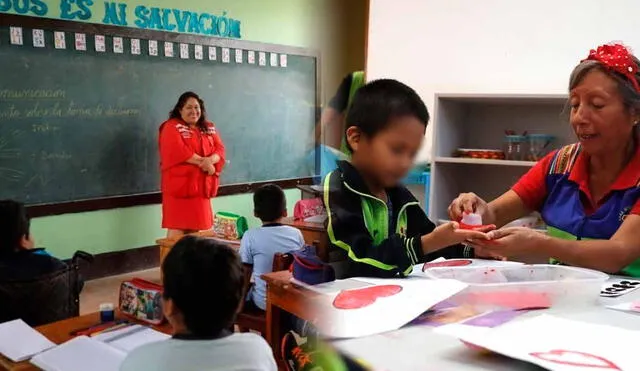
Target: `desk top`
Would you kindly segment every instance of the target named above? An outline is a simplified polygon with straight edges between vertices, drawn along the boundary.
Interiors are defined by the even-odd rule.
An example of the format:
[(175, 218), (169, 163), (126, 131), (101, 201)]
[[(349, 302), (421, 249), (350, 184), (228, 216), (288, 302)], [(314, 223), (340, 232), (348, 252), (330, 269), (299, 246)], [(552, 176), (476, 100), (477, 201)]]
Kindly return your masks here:
[[(220, 237), (212, 230), (205, 230), (207, 231), (202, 231), (190, 234), (190, 235), (207, 238), (211, 238), (227, 244), (232, 247), (239, 248), (240, 244), (240, 240), (230, 240)], [(184, 236), (178, 236), (176, 237), (171, 237), (161, 238), (156, 240), (156, 244), (163, 246), (173, 246), (179, 239)]]
[(319, 316), (322, 304), (320, 302), (321, 296), (317, 293), (295, 284), (291, 280), (292, 276), (289, 271), (279, 271), (266, 274), (260, 276), (267, 282), (267, 300), (272, 304), (302, 319), (312, 322), (316, 320)]
[[(336, 347), (347, 354), (351, 354), (374, 366), (374, 369), (397, 370), (415, 369), (419, 365), (425, 369), (444, 371), (538, 371), (543, 369), (534, 365), (495, 354), (483, 355), (469, 349), (457, 339), (434, 332), (431, 327), (418, 325), (404, 328), (384, 334), (335, 342)], [(640, 330), (640, 323), (635, 315), (605, 308), (604, 306), (640, 300), (640, 289), (618, 298), (601, 298), (598, 305), (575, 308), (554, 308), (534, 311), (521, 315), (518, 319), (537, 316), (544, 313), (568, 319), (620, 327), (632, 330)]]
[(282, 219), (281, 223), (292, 226), (297, 228), (322, 232), (326, 231), (324, 223), (308, 222), (303, 221), (299, 220), (296, 220), (292, 217), (288, 217)]
[[(36, 327), (37, 330), (54, 343), (60, 344), (72, 339), (72, 332), (93, 326), (100, 323), (100, 314), (97, 312), (64, 320), (41, 326)], [(12, 362), (4, 357), (0, 355), (0, 368), (5, 370), (16, 371), (23, 371), (40, 370), (27, 361), (16, 363)], [(168, 334), (172, 334), (173, 330), (167, 322), (159, 326), (152, 326), (156, 330)], [(127, 319), (117, 312), (116, 319)]]
[(301, 286), (297, 285), (291, 281), (292, 277), (292, 273), (286, 269), (285, 271), (281, 271), (273, 272), (261, 275), (261, 278), (269, 285), (284, 288), (292, 291), (292, 294), (299, 295), (304, 298), (314, 298), (319, 296), (319, 294), (313, 291), (307, 289)]

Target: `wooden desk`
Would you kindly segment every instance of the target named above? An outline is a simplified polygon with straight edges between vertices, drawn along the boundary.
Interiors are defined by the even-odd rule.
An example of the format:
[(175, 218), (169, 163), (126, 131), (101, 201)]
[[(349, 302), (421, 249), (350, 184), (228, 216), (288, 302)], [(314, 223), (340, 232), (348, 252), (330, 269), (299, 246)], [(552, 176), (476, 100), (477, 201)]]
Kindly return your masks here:
[(298, 185), (297, 187), (301, 192), (301, 198), (304, 199), (315, 198), (322, 197), (323, 193), (323, 189), (322, 185), (318, 186), (314, 185)]
[[(61, 344), (73, 338), (72, 332), (93, 326), (100, 323), (100, 314), (97, 312), (60, 321), (37, 327), (35, 329), (56, 344)], [(0, 355), (0, 369), (10, 371), (28, 371), (39, 370), (38, 368), (27, 361), (15, 363)], [(168, 334), (172, 334), (173, 330), (169, 324), (165, 322), (163, 325), (152, 327), (156, 330)], [(122, 319), (127, 318), (117, 314), (117, 319)]]
[(282, 338), (289, 329), (287, 324), (283, 323), (283, 319), (285, 319), (284, 312), (292, 314), (299, 318), (309, 321), (313, 321), (318, 317), (316, 301), (319, 297), (319, 294), (291, 283), (291, 273), (287, 271), (267, 273), (261, 276), (267, 283), (266, 331), (265, 336), (273, 351), (275, 359), (281, 368), (283, 364), (280, 347)]
[[(296, 228), (300, 230), (306, 243), (310, 245), (317, 241), (318, 245), (317, 255), (325, 262), (329, 262), (329, 243), (327, 234), (324, 225), (320, 223), (313, 223), (301, 221), (296, 221), (292, 218), (283, 218), (282, 223)], [(174, 237), (172, 238), (164, 238), (156, 240), (160, 250), (160, 265), (175, 243), (182, 237)], [(219, 238), (213, 230), (208, 230), (195, 233), (192, 235), (209, 238), (215, 238), (236, 248), (240, 248), (240, 240), (232, 241)]]
[[(182, 236), (177, 237), (156, 239), (156, 243), (159, 247), (160, 251), (160, 264), (161, 266), (164, 259), (171, 249), (178, 241)], [(218, 237), (216, 233), (212, 230), (208, 230), (191, 234), (191, 235), (200, 237), (211, 238), (218, 240), (225, 243), (234, 248), (239, 249), (240, 245), (240, 240), (229, 240)]]
[(317, 254), (320, 259), (326, 262), (329, 262), (329, 241), (325, 226), (321, 223), (314, 223), (294, 220), (294, 218), (291, 217), (283, 219), (282, 223), (296, 228), (301, 231), (306, 244), (311, 245), (316, 242), (318, 243), (317, 250), (318, 248)]

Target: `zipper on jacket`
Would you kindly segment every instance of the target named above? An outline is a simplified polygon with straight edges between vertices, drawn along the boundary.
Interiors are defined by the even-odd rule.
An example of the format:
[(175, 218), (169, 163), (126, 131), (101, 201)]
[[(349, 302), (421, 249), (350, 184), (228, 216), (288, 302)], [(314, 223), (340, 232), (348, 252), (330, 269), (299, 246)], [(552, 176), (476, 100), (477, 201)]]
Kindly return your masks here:
[[(364, 197), (375, 200), (379, 202), (383, 205), (385, 212), (384, 234), (386, 239), (389, 235), (389, 212), (388, 208), (387, 203), (380, 199), (372, 195), (367, 194), (365, 193), (359, 192), (354, 189), (345, 181), (344, 184), (347, 189), (356, 194), (362, 197)], [(366, 223), (366, 217), (365, 219), (365, 225)]]

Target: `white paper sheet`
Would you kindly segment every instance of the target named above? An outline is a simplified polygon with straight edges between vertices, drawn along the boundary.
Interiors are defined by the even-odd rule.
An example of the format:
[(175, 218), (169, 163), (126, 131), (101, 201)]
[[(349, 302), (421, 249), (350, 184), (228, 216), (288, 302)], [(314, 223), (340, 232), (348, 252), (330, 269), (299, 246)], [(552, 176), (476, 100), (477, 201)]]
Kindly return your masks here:
[(126, 353), (127, 353), (138, 347), (149, 343), (166, 340), (170, 338), (170, 336), (147, 327), (138, 325), (134, 325), (129, 327), (114, 331), (100, 334), (94, 337), (93, 339), (101, 341)]
[(23, 320), (18, 319), (0, 324), (0, 353), (14, 362), (19, 362), (30, 358), (34, 355), (51, 348), (56, 345), (37, 331), (28, 325)]
[[(323, 298), (323, 316), (318, 323), (318, 328), (323, 335), (330, 338), (346, 338), (367, 336), (397, 329), (414, 319), (434, 305), (450, 297), (468, 286), (464, 283), (453, 280), (430, 280), (409, 277), (404, 279), (380, 279), (358, 278), (358, 280), (372, 284), (368, 287), (342, 291), (338, 293), (328, 294)], [(378, 288), (382, 286), (400, 287), (400, 291), (388, 296), (383, 296), (371, 290), (372, 286)], [(354, 299), (353, 302), (360, 303), (356, 309), (340, 309), (336, 300), (339, 296), (344, 300), (344, 298)], [(366, 290), (366, 295), (358, 297), (362, 291)]]
[(549, 370), (560, 371), (599, 370), (638, 370), (638, 361), (633, 352), (629, 352), (628, 346), (640, 342), (640, 331), (633, 331), (615, 327), (563, 319), (549, 315), (541, 315), (533, 318), (512, 322), (490, 329), (458, 324), (448, 325), (435, 329), (436, 332), (453, 336), (472, 344), (514, 358), (536, 364)]
[(84, 336), (80, 336), (45, 352), (39, 354), (31, 359), (31, 363), (46, 371), (118, 371), (122, 362), (125, 358), (126, 354), (100, 341)]

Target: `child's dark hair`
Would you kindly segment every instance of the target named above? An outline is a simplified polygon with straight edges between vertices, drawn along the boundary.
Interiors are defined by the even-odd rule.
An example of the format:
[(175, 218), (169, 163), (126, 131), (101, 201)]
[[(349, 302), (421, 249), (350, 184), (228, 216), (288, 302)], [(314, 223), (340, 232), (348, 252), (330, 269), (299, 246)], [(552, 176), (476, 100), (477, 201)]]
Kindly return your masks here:
[(284, 192), (279, 186), (272, 184), (267, 184), (256, 190), (253, 197), (255, 214), (262, 222), (273, 222), (282, 217), (286, 209), (286, 198)]
[(0, 200), (0, 255), (12, 253), (16, 250), (20, 249), (22, 238), (30, 236), (30, 221), (25, 207), (22, 203), (10, 200)]
[(417, 93), (410, 87), (396, 80), (390, 79), (380, 79), (368, 83), (357, 91), (347, 114), (345, 130), (353, 126), (359, 128), (362, 133), (369, 137), (373, 137), (379, 132), (387, 127), (392, 119), (405, 116), (415, 117), (426, 126), (430, 118), (427, 108)]
[(177, 242), (166, 257), (162, 265), (164, 292), (164, 298), (172, 300), (174, 304), (182, 314), (187, 328), (193, 335), (206, 337), (219, 335), (224, 329), (229, 329), (234, 322), (236, 313), (242, 298), (244, 279), (242, 264), (238, 254), (231, 248), (224, 244), (211, 239), (190, 236), (186, 236)]

